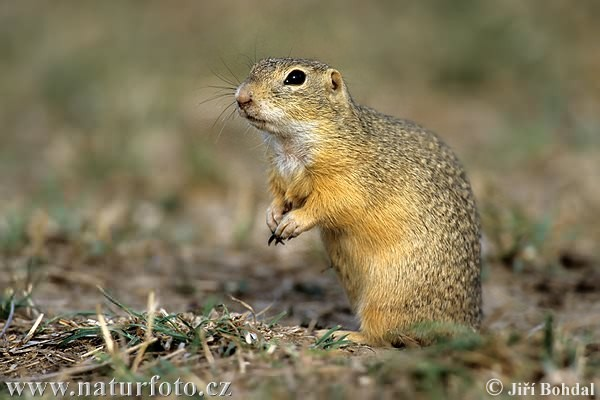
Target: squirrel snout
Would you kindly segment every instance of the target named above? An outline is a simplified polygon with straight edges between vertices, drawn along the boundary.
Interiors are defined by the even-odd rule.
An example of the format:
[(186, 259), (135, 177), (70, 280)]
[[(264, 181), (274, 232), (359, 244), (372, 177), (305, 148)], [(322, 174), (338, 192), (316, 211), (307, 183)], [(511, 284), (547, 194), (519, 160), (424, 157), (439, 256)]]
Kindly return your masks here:
[(248, 105), (252, 102), (252, 92), (244, 83), (237, 88), (235, 95), (235, 98), (240, 108), (243, 108)]

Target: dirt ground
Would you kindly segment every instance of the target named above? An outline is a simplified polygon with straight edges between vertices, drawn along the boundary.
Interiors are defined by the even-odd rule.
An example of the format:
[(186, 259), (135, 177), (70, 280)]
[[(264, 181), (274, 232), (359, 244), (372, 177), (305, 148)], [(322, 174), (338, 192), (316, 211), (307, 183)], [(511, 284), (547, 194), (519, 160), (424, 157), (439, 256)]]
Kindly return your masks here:
[[(0, 380), (32, 379), (105, 380), (113, 377), (141, 380), (157, 372), (201, 381), (232, 380), (235, 398), (260, 398), (383, 397), (487, 398), (484, 385), (492, 377), (508, 382), (594, 382), (600, 392), (600, 112), (600, 54), (597, 49), (599, 7), (593, 2), (582, 2), (576, 9), (559, 1), (522, 3), (510, 1), (487, 6), (461, 0), (453, 10), (433, 0), (419, 6), (384, 2), (375, 8), (356, 1), (354, 7), (295, 3), (285, 10), (273, 1), (271, 18), (252, 5), (180, 3), (177, 8), (160, 2), (134, 3), (41, 4), (29, 2), (0, 4), (0, 231), (0, 330)], [(483, 329), (478, 340), (421, 350), (378, 351), (350, 345), (311, 348), (316, 342), (313, 330), (332, 327), (357, 328), (355, 320), (315, 232), (304, 234), (283, 246), (267, 247), (265, 159), (259, 136), (227, 108), (234, 98), (212, 86), (233, 85), (248, 72), (247, 59), (288, 55), (320, 58), (341, 69), (356, 100), (387, 113), (412, 119), (439, 133), (463, 160), (475, 192), (483, 222)], [(147, 338), (151, 291), (164, 315), (184, 315), (180, 321), (211, 320), (202, 337), (182, 321), (176, 330), (184, 336), (157, 334), (136, 369), (134, 361), (109, 348), (112, 339), (124, 353)], [(114, 331), (108, 339), (101, 332), (98, 304)], [(95, 328), (64, 345), (65, 337)], [(308, 18), (317, 6), (321, 12), (315, 20)], [(102, 289), (124, 306), (112, 304)], [(40, 326), (30, 332), (41, 313)]]

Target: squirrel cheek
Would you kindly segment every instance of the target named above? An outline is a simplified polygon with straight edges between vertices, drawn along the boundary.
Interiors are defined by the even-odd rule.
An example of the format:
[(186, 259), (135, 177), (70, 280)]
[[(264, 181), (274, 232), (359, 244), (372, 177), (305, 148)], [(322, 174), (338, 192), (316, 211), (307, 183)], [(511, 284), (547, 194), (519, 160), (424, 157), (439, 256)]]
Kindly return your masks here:
[(265, 120), (270, 121), (281, 121), (287, 118), (286, 117), (285, 112), (281, 108), (277, 107), (271, 105), (266, 102), (262, 102), (260, 103), (256, 102), (256, 107), (258, 112)]

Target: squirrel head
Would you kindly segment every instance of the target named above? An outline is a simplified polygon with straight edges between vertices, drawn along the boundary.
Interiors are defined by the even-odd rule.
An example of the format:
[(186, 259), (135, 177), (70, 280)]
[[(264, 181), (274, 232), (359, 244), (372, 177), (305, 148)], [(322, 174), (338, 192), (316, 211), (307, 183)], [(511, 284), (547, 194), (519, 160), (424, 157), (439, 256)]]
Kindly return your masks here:
[(252, 68), (246, 80), (240, 84), (235, 93), (235, 97), (239, 113), (258, 129), (284, 138), (302, 132), (306, 133), (325, 129), (330, 126), (332, 120), (339, 120), (352, 112), (352, 101), (340, 72), (321, 62), (310, 60), (286, 58), (267, 58), (256, 63)]

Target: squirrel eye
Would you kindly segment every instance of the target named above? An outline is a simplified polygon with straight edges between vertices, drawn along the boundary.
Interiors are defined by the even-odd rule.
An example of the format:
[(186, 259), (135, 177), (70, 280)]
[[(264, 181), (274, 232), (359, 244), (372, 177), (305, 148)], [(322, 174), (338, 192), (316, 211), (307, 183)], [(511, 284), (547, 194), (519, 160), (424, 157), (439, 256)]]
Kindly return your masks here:
[(285, 79), (284, 82), (285, 85), (300, 85), (304, 83), (306, 78), (306, 74), (303, 71), (295, 69), (290, 72)]

